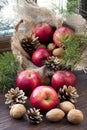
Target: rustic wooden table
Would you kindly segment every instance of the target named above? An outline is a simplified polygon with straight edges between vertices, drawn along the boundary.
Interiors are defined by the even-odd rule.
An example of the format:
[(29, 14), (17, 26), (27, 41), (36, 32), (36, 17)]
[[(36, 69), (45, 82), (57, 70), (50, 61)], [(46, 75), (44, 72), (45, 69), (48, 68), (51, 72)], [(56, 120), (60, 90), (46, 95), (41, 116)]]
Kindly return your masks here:
[(68, 122), (66, 118), (65, 118), (61, 121), (57, 123), (51, 123), (47, 121), (45, 117), (44, 116), (43, 122), (39, 123), (41, 124), (36, 125), (30, 124), (27, 120), (26, 118), (20, 119), (22, 120), (18, 120), (12, 119), (9, 115), (9, 111), (8, 106), (4, 104), (5, 100), (4, 95), (2, 94), (0, 94), (0, 130), (87, 130), (87, 74), (86, 74), (83, 72), (75, 72), (75, 74), (77, 78), (77, 90), (80, 96), (78, 100), (78, 103), (76, 104), (76, 108), (81, 109), (84, 114), (84, 119), (82, 123), (78, 125), (73, 125)]

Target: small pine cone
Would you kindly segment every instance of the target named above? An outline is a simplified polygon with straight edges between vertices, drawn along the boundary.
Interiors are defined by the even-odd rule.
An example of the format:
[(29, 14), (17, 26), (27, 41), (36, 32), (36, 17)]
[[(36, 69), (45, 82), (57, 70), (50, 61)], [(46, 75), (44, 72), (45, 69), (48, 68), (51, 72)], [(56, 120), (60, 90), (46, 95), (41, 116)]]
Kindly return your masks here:
[(39, 48), (37, 47), (41, 44), (40, 43), (38, 39), (38, 37), (37, 37), (33, 34), (29, 37), (26, 36), (26, 37), (22, 39), (20, 43), (23, 49), (31, 56), (33, 52), (34, 52), (36, 48)]
[(26, 117), (27, 115), (27, 117), (30, 121), (31, 123), (36, 124), (40, 123), (42, 120), (43, 115), (41, 115), (40, 110), (41, 109), (31, 108), (27, 111)]
[(46, 67), (50, 70), (55, 71), (60, 70), (62, 67), (61, 63), (61, 59), (60, 59), (57, 57), (53, 56), (49, 56), (45, 62)]
[(60, 101), (69, 101), (73, 103), (77, 102), (77, 99), (79, 96), (75, 87), (69, 86), (68, 87), (65, 85), (64, 84), (63, 88), (60, 88), (58, 94)]
[(28, 97), (24, 95), (26, 94), (22, 91), (24, 90), (19, 90), (18, 86), (17, 88), (13, 89), (15, 88), (11, 88), (8, 92), (8, 93), (5, 94), (5, 98), (6, 98), (5, 104), (9, 104), (9, 108), (10, 107), (14, 104), (19, 103), (23, 104), (26, 103), (27, 98)]

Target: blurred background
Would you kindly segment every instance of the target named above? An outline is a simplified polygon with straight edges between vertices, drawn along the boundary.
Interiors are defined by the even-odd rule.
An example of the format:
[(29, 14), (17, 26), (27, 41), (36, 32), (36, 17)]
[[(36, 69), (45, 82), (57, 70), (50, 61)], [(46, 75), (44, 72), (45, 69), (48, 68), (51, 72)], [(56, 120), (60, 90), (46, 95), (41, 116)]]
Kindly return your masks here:
[[(9, 50), (9, 46), (8, 42), (11, 40), (9, 38), (14, 30), (14, 25), (15, 15), (13, 11), (13, 5), (18, 4), (20, 4), (21, 6), (22, 2), (21, 0), (0, 0), (0, 50), (3, 51), (2, 47), (3, 49), (4, 47), (8, 49), (5, 50)], [(46, 7), (51, 10), (57, 15), (64, 14), (71, 14), (75, 13), (80, 14), (86, 19), (87, 19), (87, 0), (32, 0), (35, 2), (40, 6), (42, 7)], [(26, 0), (29, 1), (31, 0)]]

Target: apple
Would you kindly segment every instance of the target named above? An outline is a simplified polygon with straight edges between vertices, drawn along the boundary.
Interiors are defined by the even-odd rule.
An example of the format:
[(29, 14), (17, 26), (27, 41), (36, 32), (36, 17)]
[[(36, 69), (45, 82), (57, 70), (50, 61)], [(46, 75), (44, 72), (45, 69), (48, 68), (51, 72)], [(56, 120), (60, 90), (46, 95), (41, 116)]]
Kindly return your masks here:
[(33, 52), (32, 57), (32, 62), (39, 67), (43, 66), (44, 65), (44, 61), (50, 56), (51, 56), (51, 51), (46, 48), (38, 48)]
[(32, 70), (25, 70), (21, 72), (17, 75), (16, 80), (16, 86), (20, 88), (18, 89), (22, 89), (28, 97), (29, 95), (30, 97), (31, 92), (38, 86), (41, 85), (41, 80), (40, 75), (36, 72)]
[(44, 44), (48, 44), (50, 41), (52, 37), (54, 30), (53, 29), (49, 24), (45, 23), (40, 23), (38, 24), (37, 24), (35, 28), (34, 27), (33, 32), (35, 35), (36, 36), (39, 38), (40, 43)]
[(73, 87), (77, 86), (76, 85), (76, 76), (70, 71), (63, 70), (65, 71), (60, 70), (62, 71), (56, 71), (53, 75), (51, 81), (52, 86), (58, 93), (58, 91), (62, 86), (63, 88), (63, 85), (71, 86), (70, 85)]
[(71, 29), (67, 27), (61, 27), (57, 29), (56, 29), (53, 35), (53, 40), (55, 44), (59, 47), (61, 46), (63, 41), (66, 40), (74, 34), (74, 31)]
[(34, 107), (41, 110), (41, 112), (46, 112), (56, 107), (57, 107), (58, 103), (58, 95), (54, 88), (53, 88), (50, 86), (37, 86), (39, 87), (35, 88), (31, 94), (30, 99), (30, 104)]

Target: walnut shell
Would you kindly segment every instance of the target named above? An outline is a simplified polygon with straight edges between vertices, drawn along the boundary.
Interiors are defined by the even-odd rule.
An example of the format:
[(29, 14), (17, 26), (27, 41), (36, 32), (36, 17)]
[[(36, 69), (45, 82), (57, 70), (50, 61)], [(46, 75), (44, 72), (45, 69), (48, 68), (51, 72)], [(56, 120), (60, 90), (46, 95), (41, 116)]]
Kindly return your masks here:
[(49, 43), (47, 47), (50, 51), (53, 51), (56, 47), (57, 46), (53, 43)]
[(41, 44), (37, 47), (40, 48), (46, 48), (46, 45), (42, 44)]
[(63, 119), (65, 115), (65, 114), (62, 110), (58, 108), (53, 108), (55, 109), (52, 109), (46, 113), (46, 117), (49, 121), (53, 122), (57, 122)]
[(62, 47), (54, 49), (52, 53), (53, 53), (53, 55), (58, 57), (59, 58), (63, 57), (64, 53), (64, 49)]
[(18, 119), (22, 117), (24, 117), (22, 116), (26, 113), (26, 109), (24, 105), (20, 104), (16, 104), (12, 106), (10, 110), (10, 116), (16, 119)]
[(59, 105), (62, 110), (66, 113), (68, 113), (70, 110), (75, 108), (74, 104), (72, 104), (72, 103), (68, 101), (65, 101), (59, 104)]
[(83, 115), (82, 111), (81, 111), (77, 109), (72, 109), (72, 111), (71, 109), (67, 115), (67, 117), (68, 121), (72, 123), (73, 124), (77, 124), (81, 123), (83, 119)]

